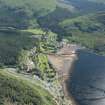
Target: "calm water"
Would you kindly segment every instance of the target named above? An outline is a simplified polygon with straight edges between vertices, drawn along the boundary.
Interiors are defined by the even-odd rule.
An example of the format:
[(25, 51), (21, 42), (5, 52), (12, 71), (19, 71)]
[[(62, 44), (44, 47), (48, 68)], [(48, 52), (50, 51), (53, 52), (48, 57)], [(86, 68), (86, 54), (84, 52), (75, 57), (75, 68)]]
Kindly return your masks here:
[(75, 62), (74, 66), (74, 70), (72, 74), (71, 80), (69, 84), (70, 86), (69, 90), (75, 98), (76, 100), (79, 104), (80, 105), (105, 105), (105, 57), (96, 55), (96, 54), (91, 53), (87, 51), (79, 51), (78, 53), (78, 57), (79, 59)]

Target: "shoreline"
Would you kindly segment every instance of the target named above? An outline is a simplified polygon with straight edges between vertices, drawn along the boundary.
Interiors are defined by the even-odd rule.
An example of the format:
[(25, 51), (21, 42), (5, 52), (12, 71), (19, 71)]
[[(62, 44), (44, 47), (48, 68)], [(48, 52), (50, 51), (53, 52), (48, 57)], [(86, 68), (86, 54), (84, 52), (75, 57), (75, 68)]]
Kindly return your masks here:
[(64, 104), (67, 105), (78, 105), (78, 103), (77, 103), (68, 89), (68, 81), (70, 81), (70, 77), (73, 70), (73, 67), (74, 63), (77, 59), (77, 55), (75, 50), (72, 50), (71, 52), (70, 46), (69, 44), (69, 48), (67, 45), (67, 47), (63, 47), (57, 54), (54, 54), (48, 55), (48, 58), (51, 64), (52, 64), (56, 71), (59, 79), (58, 81), (59, 81), (61, 88), (62, 86), (62, 92), (64, 93), (64, 97), (68, 102), (69, 100), (68, 104)]
[(75, 99), (72, 95), (70, 91), (68, 90), (71, 88), (68, 88), (69, 82), (70, 80), (71, 82), (71, 77), (73, 70), (75, 61), (77, 60), (77, 55), (75, 53), (75, 58), (72, 59), (71, 68), (69, 69), (69, 73), (70, 77), (67, 78), (65, 82), (66, 88), (67, 93), (68, 91), (68, 96), (70, 97), (68, 97), (72, 102), (72, 104), (70, 105), (79, 105)]
[(67, 93), (67, 97), (66, 95), (65, 97), (72, 102), (71, 103), (70, 105), (78, 105), (78, 104), (75, 99), (70, 92), (68, 87), (69, 83), (70, 79), (71, 81), (71, 77), (73, 70), (74, 64), (77, 59), (77, 55), (76, 54), (72, 55), (75, 57), (72, 57), (72, 61), (70, 63), (71, 67), (68, 69), (69, 75), (67, 74), (68, 75), (66, 79), (65, 79), (63, 84), (64, 84), (66, 88), (65, 92)]

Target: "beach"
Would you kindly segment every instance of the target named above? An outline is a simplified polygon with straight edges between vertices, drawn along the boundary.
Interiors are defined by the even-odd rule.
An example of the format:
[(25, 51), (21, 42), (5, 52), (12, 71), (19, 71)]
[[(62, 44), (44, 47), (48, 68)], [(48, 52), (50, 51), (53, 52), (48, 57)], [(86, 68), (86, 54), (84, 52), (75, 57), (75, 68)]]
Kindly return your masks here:
[(52, 64), (56, 71), (58, 77), (57, 78), (62, 88), (63, 94), (64, 92), (64, 96), (69, 102), (69, 104), (67, 105), (77, 105), (76, 101), (75, 100), (72, 96), (68, 91), (68, 86), (67, 88), (68, 82), (70, 79), (71, 74), (73, 69), (73, 64), (75, 61), (76, 59), (77, 61), (76, 49), (77, 51), (78, 46), (74, 45), (69, 45), (71, 44), (67, 45), (62, 48), (55, 54), (49, 54), (48, 57), (50, 63)]

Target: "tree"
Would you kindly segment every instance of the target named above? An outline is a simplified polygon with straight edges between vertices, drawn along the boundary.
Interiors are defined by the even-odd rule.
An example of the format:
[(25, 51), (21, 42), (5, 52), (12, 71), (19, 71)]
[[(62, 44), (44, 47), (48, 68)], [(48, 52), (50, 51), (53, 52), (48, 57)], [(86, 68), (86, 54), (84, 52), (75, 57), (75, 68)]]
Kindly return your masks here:
[(34, 64), (30, 58), (30, 54), (29, 51), (25, 50), (22, 49), (19, 54), (18, 57), (18, 65), (21, 70), (26, 70), (28, 72), (32, 69), (34, 68)]

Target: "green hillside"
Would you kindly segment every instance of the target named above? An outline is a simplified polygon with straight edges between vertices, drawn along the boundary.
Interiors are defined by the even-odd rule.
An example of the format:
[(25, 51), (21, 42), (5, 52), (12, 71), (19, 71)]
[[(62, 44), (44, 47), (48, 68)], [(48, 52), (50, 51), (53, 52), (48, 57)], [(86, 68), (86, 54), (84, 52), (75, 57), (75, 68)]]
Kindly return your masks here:
[[(32, 79), (25, 78), (24, 75), (20, 75), (16, 73), (14, 73), (4, 70), (0, 70), (0, 105), (57, 105), (54, 102), (53, 97), (45, 90), (39, 86), (35, 85), (38, 83), (31, 83)], [(39, 81), (38, 84), (40, 84)], [(35, 80), (34, 82), (36, 82)]]
[(40, 0), (0, 0), (0, 26), (3, 27), (9, 27), (22, 28), (26, 28), (30, 26), (31, 27), (38, 27), (37, 18), (41, 16), (43, 16), (54, 10), (56, 7), (56, 1), (54, 0), (42, 0), (44, 1)]
[(71, 29), (75, 28), (76, 30), (76, 28), (80, 30), (81, 31), (91, 32), (98, 31), (100, 28), (103, 29), (105, 28), (103, 27), (105, 24), (105, 19), (104, 21), (105, 13), (104, 12), (100, 12), (96, 14), (92, 14), (76, 17), (78, 18), (68, 19), (67, 19), (60, 23), (60, 25), (66, 29), (67, 28), (71, 28)]
[(69, 39), (72, 42), (76, 42), (81, 44), (89, 48), (94, 49), (94, 50), (99, 52), (100, 53), (104, 53), (105, 51), (105, 14), (104, 12), (100, 12), (96, 14), (93, 14), (82, 16), (75, 18), (71, 19), (67, 19), (62, 22), (59, 24), (65, 32), (64, 35), (64, 37)]
[(31, 11), (35, 12), (39, 12), (40, 15), (41, 13), (40, 12), (42, 11), (47, 12), (45, 11), (49, 12), (53, 10), (53, 8), (54, 10), (56, 5), (54, 4), (56, 3), (55, 0), (42, 0), (44, 1), (40, 0), (29, 0), (31, 1), (27, 0), (22, 0), (24, 1), (20, 0), (0, 0), (1, 4), (0, 3), (1, 6), (4, 5), (8, 7), (8, 8), (15, 9), (15, 8), (19, 9), (17, 8), (22, 9), (29, 9), (30, 12), (33, 12)]
[[(53, 54), (57, 52), (61, 47), (62, 40), (67, 39), (69, 44), (74, 43), (83, 46), (99, 54), (105, 55), (105, 0), (48, 0), (0, 0), (0, 105), (56, 105), (54, 100), (54, 96), (50, 94), (51, 89), (51, 93), (57, 91), (57, 96), (56, 100), (63, 105), (66, 101), (66, 97), (64, 96), (63, 89), (57, 86), (61, 84), (57, 78), (57, 73), (55, 69), (51, 63), (48, 59), (48, 55), (53, 53)], [(45, 88), (49, 89), (49, 92)], [(55, 95), (55, 93), (52, 94)], [(64, 104), (65, 105), (69, 104)]]
[(31, 33), (22, 32), (17, 30), (10, 30), (6, 29), (8, 30), (0, 30), (0, 50), (1, 48), (0, 53), (0, 65), (12, 65), (16, 64), (16, 59), (18, 54), (21, 50), (22, 49), (29, 50), (35, 46), (35, 39), (31, 38)]

